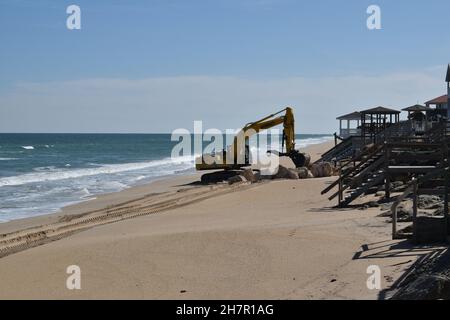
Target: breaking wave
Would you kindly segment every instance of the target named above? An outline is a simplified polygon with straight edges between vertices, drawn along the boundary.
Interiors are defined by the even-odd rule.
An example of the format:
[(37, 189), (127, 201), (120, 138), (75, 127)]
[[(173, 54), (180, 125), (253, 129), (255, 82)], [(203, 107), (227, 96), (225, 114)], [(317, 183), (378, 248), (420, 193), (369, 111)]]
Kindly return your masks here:
[(130, 171), (148, 169), (154, 168), (162, 174), (160, 175), (166, 175), (181, 170), (193, 167), (194, 157), (187, 156), (178, 158), (175, 161), (169, 158), (144, 162), (129, 163), (121, 164), (104, 164), (94, 168), (70, 169), (56, 169), (53, 167), (43, 167), (35, 168), (35, 172), (9, 177), (0, 178), (0, 187), (5, 186), (16, 186), (30, 183), (34, 183), (67, 179), (72, 179), (90, 176), (109, 174), (113, 174)]

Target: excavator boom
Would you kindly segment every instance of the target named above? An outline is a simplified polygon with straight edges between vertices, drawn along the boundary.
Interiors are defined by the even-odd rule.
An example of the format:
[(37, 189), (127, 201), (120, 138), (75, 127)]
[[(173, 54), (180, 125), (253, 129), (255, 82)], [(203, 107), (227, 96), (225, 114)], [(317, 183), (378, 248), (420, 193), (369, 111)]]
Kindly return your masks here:
[[(283, 125), (282, 150), (286, 145), (286, 153), (282, 153), (282, 155), (286, 155), (292, 158), (297, 167), (303, 166), (305, 161), (304, 156), (295, 149), (295, 124), (293, 111), (291, 107), (288, 107), (278, 112), (270, 115), (257, 121), (246, 124), (234, 138), (233, 143), (230, 148), (233, 152), (233, 156), (227, 157), (226, 151), (217, 152), (213, 155), (202, 155), (201, 159), (197, 159), (196, 164), (196, 170), (209, 170), (226, 169), (224, 170), (238, 169), (249, 165), (248, 151), (245, 143), (242, 143), (242, 136), (246, 142), (253, 135), (281, 124)], [(239, 155), (242, 155), (245, 154), (245, 160), (241, 163), (238, 161)], [(213, 156), (215, 161), (204, 161), (207, 159), (211, 159)]]

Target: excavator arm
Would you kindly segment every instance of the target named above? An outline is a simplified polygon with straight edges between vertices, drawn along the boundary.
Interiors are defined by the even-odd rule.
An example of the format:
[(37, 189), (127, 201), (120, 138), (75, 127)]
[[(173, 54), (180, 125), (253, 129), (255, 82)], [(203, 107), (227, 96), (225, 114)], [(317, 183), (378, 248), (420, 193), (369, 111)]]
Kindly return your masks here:
[[(248, 151), (245, 147), (248, 140), (252, 135), (257, 134), (261, 131), (269, 129), (278, 125), (283, 124), (282, 151), (281, 155), (286, 155), (290, 157), (298, 168), (304, 165), (305, 160), (304, 155), (298, 152), (295, 148), (295, 124), (293, 111), (291, 107), (288, 107), (280, 111), (257, 121), (246, 124), (234, 138), (234, 140), (230, 150), (234, 150), (234, 155), (232, 163), (227, 163), (226, 151), (222, 151), (222, 154), (215, 154), (216, 160), (221, 160), (214, 163), (205, 163), (204, 158), (205, 160), (206, 155), (202, 155), (201, 161), (196, 161), (196, 166), (197, 170), (238, 169), (249, 165), (248, 160)], [(238, 156), (244, 152), (246, 161), (243, 163), (239, 163)], [(244, 146), (240, 140), (238, 139), (244, 137), (245, 141)], [(286, 145), (286, 153), (283, 153), (284, 147)]]

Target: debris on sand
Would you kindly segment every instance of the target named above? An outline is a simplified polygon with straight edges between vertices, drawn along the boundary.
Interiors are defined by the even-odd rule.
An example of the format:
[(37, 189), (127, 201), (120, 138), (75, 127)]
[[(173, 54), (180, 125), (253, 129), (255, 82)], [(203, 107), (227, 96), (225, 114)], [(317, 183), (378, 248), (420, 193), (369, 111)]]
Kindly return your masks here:
[(420, 195), (418, 198), (418, 208), (425, 209), (438, 209), (444, 206), (443, 204), (443, 200), (438, 196), (434, 195)]

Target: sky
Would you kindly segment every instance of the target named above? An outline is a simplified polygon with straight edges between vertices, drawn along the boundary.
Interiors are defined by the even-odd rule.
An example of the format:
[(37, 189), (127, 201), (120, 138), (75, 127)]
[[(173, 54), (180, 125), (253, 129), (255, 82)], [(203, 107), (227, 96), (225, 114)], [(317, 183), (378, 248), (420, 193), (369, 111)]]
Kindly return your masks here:
[[(297, 0), (153, 0), (147, 1), (85, 0), (0, 0), (0, 132), (74, 132), (169, 133), (178, 128), (193, 130), (193, 120), (202, 120), (205, 128), (234, 129), (289, 105), (294, 107), (297, 133), (334, 133), (339, 123), (334, 119), (339, 115), (380, 105), (399, 109), (445, 94), (445, 71), (450, 59), (450, 33), (447, 21), (450, 4), (448, 0), (411, 1), (403, 0), (347, 0), (343, 1), (329, 0), (303, 1)], [(69, 30), (66, 26), (66, 8), (73, 3), (81, 8), (81, 30)], [(366, 25), (368, 5), (377, 4), (381, 10), (381, 30), (369, 30)]]

